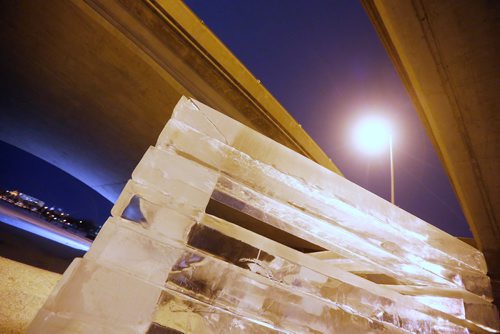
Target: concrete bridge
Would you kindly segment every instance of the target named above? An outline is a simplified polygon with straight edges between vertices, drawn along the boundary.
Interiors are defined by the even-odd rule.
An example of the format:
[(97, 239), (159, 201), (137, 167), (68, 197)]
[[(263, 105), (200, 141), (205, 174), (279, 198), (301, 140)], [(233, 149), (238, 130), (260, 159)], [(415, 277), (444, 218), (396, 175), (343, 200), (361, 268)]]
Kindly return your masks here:
[[(222, 44), (185, 5), (178, 1), (144, 0), (72, 1), (54, 0), (3, 2), (0, 6), (0, 38), (2, 45), (0, 64), (2, 79), (0, 106), (0, 139), (42, 158), (74, 176), (110, 200), (114, 200), (145, 150), (152, 144), (169, 117), (174, 105), (181, 95), (192, 96), (331, 169), (338, 172), (337, 168), (271, 95)], [(455, 190), (479, 248), (485, 253), (498, 299), (500, 271), (500, 214), (499, 191), (500, 113), (498, 109), (499, 47), (499, 2), (478, 1), (428, 0), (399, 1), (363, 0), (364, 5), (414, 101), (423, 123), (436, 147)]]
[(31, 153), (69, 173), (112, 201), (116, 199), (135, 166), (149, 145), (154, 143), (176, 103), (182, 95), (191, 96), (226, 113), (230, 116), (333, 170), (339, 171), (317, 145), (272, 96), (188, 8), (179, 1), (62, 1), (49, 1), (19, 1), (1, 4), (0, 35), (1, 44), (0, 67), (2, 75), (0, 126), (0, 139)]
[(477, 245), (484, 253), (488, 263), (497, 305), (500, 297), (500, 100), (499, 89), (500, 65), (498, 58), (500, 51), (499, 37), (500, 33), (500, 2), (489, 1), (421, 0), (395, 1), (363, 0), (363, 4), (412, 98), (423, 124), (435, 146), (456, 193)]

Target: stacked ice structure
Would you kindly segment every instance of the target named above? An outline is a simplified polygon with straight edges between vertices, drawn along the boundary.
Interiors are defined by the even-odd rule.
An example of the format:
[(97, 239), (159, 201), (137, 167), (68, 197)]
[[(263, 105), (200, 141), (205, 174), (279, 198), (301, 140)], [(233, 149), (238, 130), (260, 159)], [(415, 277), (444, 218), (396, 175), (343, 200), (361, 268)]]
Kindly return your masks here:
[(498, 314), (491, 302), (491, 293), (483, 255), (477, 250), (417, 218), (293, 151), (192, 99), (182, 98), (155, 146), (146, 152), (112, 210), (112, 214), (86, 256), (74, 261), (32, 323), (29, 333), (364, 333), (479, 333), (496, 332), (499, 328)]

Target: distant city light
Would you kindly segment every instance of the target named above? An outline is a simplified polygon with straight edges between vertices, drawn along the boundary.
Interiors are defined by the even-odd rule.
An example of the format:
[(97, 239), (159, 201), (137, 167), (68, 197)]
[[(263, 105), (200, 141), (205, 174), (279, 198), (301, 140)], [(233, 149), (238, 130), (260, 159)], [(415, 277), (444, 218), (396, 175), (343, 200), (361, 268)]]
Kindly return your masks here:
[(2, 216), (2, 221), (7, 224), (12, 226), (40, 236), (70, 247), (73, 248), (85, 251), (89, 250), (91, 243), (90, 241), (84, 241), (77, 237), (73, 238), (69, 236), (65, 236), (52, 230), (29, 223), (15, 217)]
[(12, 191), (0, 191), (0, 204), (6, 208), (0, 207), (0, 222), (4, 222), (10, 225), (49, 239), (76, 249), (88, 250), (92, 241), (100, 230), (100, 226), (95, 226), (91, 221), (77, 220), (59, 208), (55, 209), (53, 206), (48, 209), (44, 202), (32, 196), (23, 193), (16, 190)]

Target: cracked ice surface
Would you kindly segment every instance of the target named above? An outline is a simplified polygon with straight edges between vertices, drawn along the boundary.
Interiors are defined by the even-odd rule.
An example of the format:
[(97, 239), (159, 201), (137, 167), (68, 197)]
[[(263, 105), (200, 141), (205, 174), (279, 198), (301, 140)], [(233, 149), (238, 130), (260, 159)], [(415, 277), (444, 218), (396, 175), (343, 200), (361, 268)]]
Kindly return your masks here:
[[(192, 99), (185, 99), (180, 101), (178, 106), (174, 111), (172, 118), (187, 126), (194, 128), (199, 132), (237, 150), (245, 153), (255, 160), (271, 166), (299, 182), (308, 184), (318, 192), (327, 192), (327, 196), (336, 197), (344, 201), (363, 212), (368, 213), (418, 240), (425, 241), (448, 256), (454, 257), (465, 264), (486, 273), (486, 266), (483, 255), (479, 251), (436, 228), (334, 173), (306, 158), (216, 111)], [(167, 126), (158, 139), (157, 147), (169, 143), (172, 137)], [(217, 123), (217, 130), (213, 128)]]
[[(381, 291), (382, 296), (370, 293), (378, 287), (348, 273), (335, 271), (334, 268), (325, 268), (321, 263), (306, 255), (233, 225), (211, 216), (206, 215), (197, 223), (185, 218), (182, 223), (178, 218), (174, 222), (157, 219), (153, 203), (143, 195), (141, 204), (145, 211), (150, 212), (150, 229), (168, 231), (167, 227), (159, 228), (155, 225), (166, 225), (183, 226), (187, 229), (185, 233), (176, 228), (174, 233), (169, 233), (170, 237), (180, 238), (189, 245), (219, 257), (235, 265), (249, 269), (257, 273), (282, 284), (289, 284), (291, 289), (299, 289), (332, 301), (345, 308), (355, 310), (369, 317), (393, 323), (403, 323), (411, 329), (422, 328), (423, 323), (419, 323), (416, 310), (420, 306), (408, 300), (403, 300), (402, 296), (391, 294), (391, 290)], [(141, 187), (135, 184), (128, 184), (117, 205), (115, 213), (119, 215), (126, 207), (128, 201), (126, 197), (127, 189), (133, 187), (137, 193), (141, 194)], [(412, 316), (405, 319), (400, 318), (406, 313)], [(400, 304), (396, 305), (391, 298), (396, 298)], [(158, 193), (155, 198), (162, 198)], [(125, 203), (120, 210), (120, 203)], [(248, 244), (241, 241), (246, 240)]]
[[(327, 249), (342, 247), (339, 243), (339, 239), (352, 246), (358, 246), (359, 250), (353, 250), (362, 260), (371, 262), (390, 271), (397, 276), (409, 278), (414, 284), (420, 284), (423, 279), (427, 284), (452, 285), (464, 286), (461, 275), (479, 278), (468, 282), (478, 282), (467, 286), (475, 293), (489, 298), (491, 294), (488, 278), (479, 271), (471, 268), (460, 260), (447, 255), (427, 244), (422, 244), (420, 239), (412, 239), (413, 233), (406, 234), (385, 223), (380, 222), (351, 206), (322, 194), (314, 187), (279, 171), (273, 167), (253, 159), (248, 155), (224, 144), (174, 120), (168, 124), (164, 133), (169, 134), (169, 146), (189, 156), (194, 156), (204, 163), (244, 184), (248, 185), (264, 195), (303, 212), (311, 217), (308, 221), (315, 221), (316, 225), (304, 222), (302, 227), (292, 223), (284, 229), (293, 234), (298, 233), (307, 234), (307, 239), (313, 239)], [(347, 235), (347, 239), (341, 238), (331, 230), (335, 229)], [(196, 138), (197, 146), (190, 145), (192, 138)], [(403, 241), (395, 244), (394, 240)], [(363, 242), (355, 242), (361, 238)], [(454, 243), (462, 243), (456, 239)], [(332, 240), (327, 241), (324, 236)]]
[[(30, 333), (388, 333), (480, 333), (493, 332), (500, 327), (496, 308), (490, 303), (491, 293), (484, 260), (480, 252), (287, 148), (194, 100), (182, 98), (155, 146), (149, 148), (135, 170), (112, 210), (113, 217), (107, 221), (85, 258), (74, 261), (31, 325)], [(255, 233), (238, 225), (246, 216), (277, 231), (283, 231), (317, 246), (325, 251), (307, 254), (271, 239), (272, 235)], [(240, 214), (226, 220), (205, 212), (210, 201), (215, 201)]]

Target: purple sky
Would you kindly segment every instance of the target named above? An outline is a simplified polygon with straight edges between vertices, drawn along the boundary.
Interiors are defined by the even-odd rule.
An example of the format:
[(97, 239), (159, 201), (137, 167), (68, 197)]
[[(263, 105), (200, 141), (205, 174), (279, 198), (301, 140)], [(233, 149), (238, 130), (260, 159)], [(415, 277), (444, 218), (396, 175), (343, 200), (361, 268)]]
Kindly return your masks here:
[(389, 151), (375, 156), (369, 156), (357, 150), (353, 142), (351, 133), (358, 119), (375, 113), (389, 119), (394, 129), (396, 205), (453, 234), (460, 236), (472, 236), (445, 173), (429, 140), (406, 91), (360, 3), (352, 0), (321, 1), (317, 0), (300, 1), (262, 0), (245, 1), (223, 0), (211, 1), (187, 0), (187, 4), (263, 84), (321, 147), (341, 170), (347, 178), (386, 199), (390, 197)]

